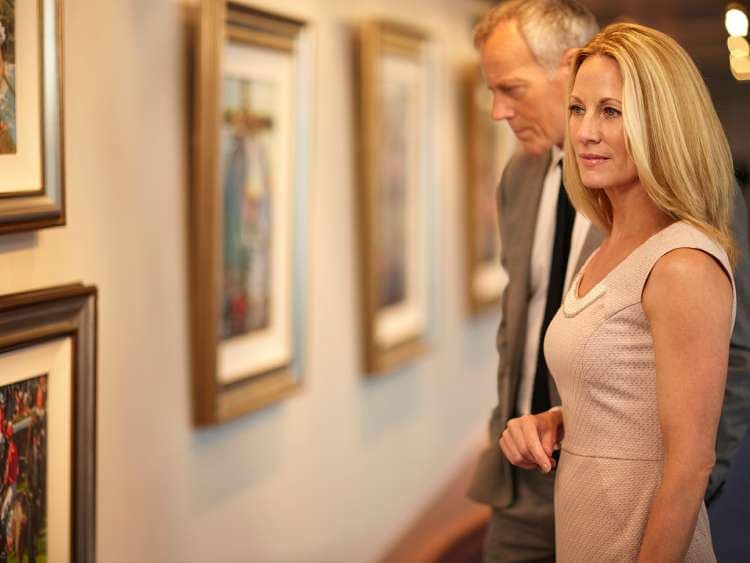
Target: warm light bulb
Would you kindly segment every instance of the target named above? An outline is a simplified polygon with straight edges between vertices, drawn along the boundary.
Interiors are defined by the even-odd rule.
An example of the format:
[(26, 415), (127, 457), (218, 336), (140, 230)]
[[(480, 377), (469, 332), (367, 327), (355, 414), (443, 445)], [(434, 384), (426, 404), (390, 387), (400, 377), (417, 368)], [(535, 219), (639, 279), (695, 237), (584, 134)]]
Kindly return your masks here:
[(731, 8), (726, 12), (725, 19), (725, 25), (729, 34), (734, 37), (746, 36), (748, 33), (748, 16), (744, 11), (738, 8)]
[(738, 57), (730, 55), (730, 66), (733, 76), (739, 81), (745, 81), (750, 80), (750, 57)]
[(739, 57), (746, 57), (750, 56), (750, 45), (747, 40), (743, 37), (729, 37), (727, 40), (727, 44), (729, 51), (732, 56)]

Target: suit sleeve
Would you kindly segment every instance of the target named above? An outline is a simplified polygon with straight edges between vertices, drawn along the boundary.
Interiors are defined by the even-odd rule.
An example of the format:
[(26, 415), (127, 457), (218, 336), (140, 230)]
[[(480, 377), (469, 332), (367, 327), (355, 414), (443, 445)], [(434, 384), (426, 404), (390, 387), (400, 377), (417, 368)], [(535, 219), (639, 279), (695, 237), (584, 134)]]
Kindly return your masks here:
[(748, 210), (741, 190), (736, 184), (733, 224), (733, 232), (737, 246), (739, 257), (734, 273), (736, 290), (737, 308), (735, 325), (731, 338), (728, 369), (725, 396), (718, 428), (716, 446), (716, 463), (711, 475), (706, 493), (707, 503), (713, 500), (723, 485), (736, 450), (750, 422), (750, 249), (748, 243)]
[[(510, 280), (510, 273), (507, 266), (507, 256), (505, 244), (509, 239), (505, 230), (504, 212), (505, 210), (505, 194), (508, 187), (508, 179), (509, 175), (507, 169), (512, 165), (509, 163), (501, 178), (496, 194), (497, 220), (499, 232), (500, 244), (500, 264), (507, 277), (509, 284)], [(501, 317), (496, 338), (496, 346), (501, 359), (505, 358), (506, 345), (505, 330), (506, 322), (505, 313), (507, 309), (506, 302), (508, 293), (506, 284), (501, 297)]]

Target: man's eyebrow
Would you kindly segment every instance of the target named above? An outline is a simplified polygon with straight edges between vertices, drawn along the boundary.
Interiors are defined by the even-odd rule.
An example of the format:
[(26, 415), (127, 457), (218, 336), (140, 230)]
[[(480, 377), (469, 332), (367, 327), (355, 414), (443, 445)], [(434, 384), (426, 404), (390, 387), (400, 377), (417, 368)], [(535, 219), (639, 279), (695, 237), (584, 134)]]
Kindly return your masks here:
[(522, 86), (527, 84), (527, 81), (519, 77), (511, 77), (507, 78), (501, 78), (497, 79), (492, 83), (496, 87), (505, 87)]

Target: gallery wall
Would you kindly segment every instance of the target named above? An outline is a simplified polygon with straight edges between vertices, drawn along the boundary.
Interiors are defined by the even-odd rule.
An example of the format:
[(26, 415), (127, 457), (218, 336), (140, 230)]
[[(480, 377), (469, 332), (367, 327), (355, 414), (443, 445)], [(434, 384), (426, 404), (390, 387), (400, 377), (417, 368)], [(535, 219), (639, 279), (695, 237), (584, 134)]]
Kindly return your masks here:
[[(277, 405), (214, 429), (196, 430), (191, 426), (187, 267), (188, 261), (189, 109), (183, 27), (186, 2), (175, 0), (64, 0), (65, 155), (68, 226), (0, 238), (0, 292), (7, 293), (80, 280), (99, 287), (99, 326), (97, 555), (100, 562), (199, 562), (374, 561), (384, 552), (484, 437), (484, 426), (495, 399), (494, 381), (496, 312), (474, 321), (465, 314), (463, 210), (462, 105), (458, 90), (459, 70), (474, 55), (469, 39), (472, 3), (447, 0), (388, 0), (356, 2), (345, 0), (264, 0), (255, 5), (307, 19), (312, 24), (315, 53), (313, 172), (311, 180), (309, 309), (307, 313), (308, 355), (304, 386), (298, 394)], [(379, 379), (365, 380), (361, 369), (354, 152), (355, 144), (351, 23), (392, 13), (405, 22), (423, 26), (435, 36), (440, 73), (434, 87), (441, 107), (435, 129), (439, 138), (437, 199), (439, 206), (434, 315), (430, 353), (421, 360)]]

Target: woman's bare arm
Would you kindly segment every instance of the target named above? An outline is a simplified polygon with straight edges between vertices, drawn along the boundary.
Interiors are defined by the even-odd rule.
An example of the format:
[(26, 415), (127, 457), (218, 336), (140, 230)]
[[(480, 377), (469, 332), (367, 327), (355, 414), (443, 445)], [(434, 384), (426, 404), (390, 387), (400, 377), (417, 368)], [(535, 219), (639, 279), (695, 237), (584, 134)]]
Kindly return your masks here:
[(707, 483), (715, 458), (715, 439), (723, 398), (731, 330), (732, 298), (731, 282), (722, 267), (706, 253), (692, 249), (679, 249), (669, 253), (657, 262), (646, 285), (643, 295), (643, 308), (650, 322), (655, 351), (657, 407), (665, 451), (662, 479), (652, 504), (638, 561), (683, 562), (691, 541)]

